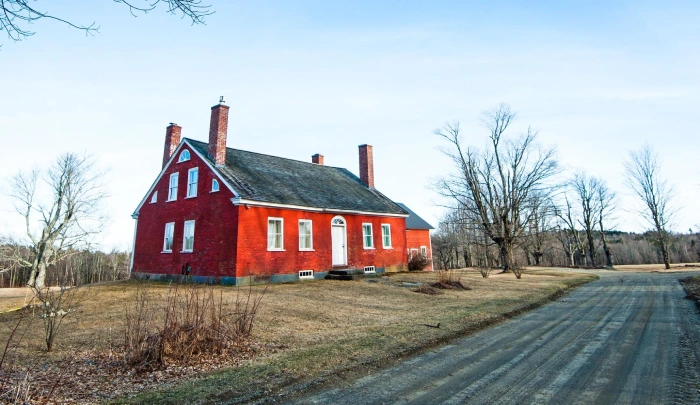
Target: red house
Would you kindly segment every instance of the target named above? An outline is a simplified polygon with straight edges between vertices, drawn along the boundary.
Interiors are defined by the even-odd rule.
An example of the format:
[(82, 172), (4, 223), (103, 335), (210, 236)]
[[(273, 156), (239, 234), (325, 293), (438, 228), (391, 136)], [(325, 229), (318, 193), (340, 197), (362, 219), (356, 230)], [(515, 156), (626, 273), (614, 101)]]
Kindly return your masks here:
[[(418, 254), (422, 255), (429, 258), (432, 258), (432, 246), (430, 236), (430, 230), (434, 229), (432, 226), (411, 210), (405, 205), (401, 203), (396, 203), (410, 215), (406, 220), (407, 246), (407, 252), (409, 258)], [(430, 264), (424, 270), (434, 270), (432, 260), (430, 260)]]
[[(281, 282), (323, 278), (333, 269), (356, 269), (377, 273), (405, 270), (410, 247), (407, 240), (407, 220), (411, 212), (391, 200), (374, 188), (372, 145), (359, 145), (360, 178), (343, 168), (324, 166), (323, 155), (315, 154), (310, 163), (235, 149), (226, 148), (229, 107), (222, 102), (212, 108), (208, 143), (181, 137), (181, 127), (171, 124), (167, 127), (162, 170), (133, 214), (136, 224), (131, 268), (133, 277), (162, 280), (173, 279), (183, 274), (227, 284), (237, 284), (258, 281)], [(417, 247), (425, 246), (430, 257), (429, 238), (418, 237), (415, 241)]]

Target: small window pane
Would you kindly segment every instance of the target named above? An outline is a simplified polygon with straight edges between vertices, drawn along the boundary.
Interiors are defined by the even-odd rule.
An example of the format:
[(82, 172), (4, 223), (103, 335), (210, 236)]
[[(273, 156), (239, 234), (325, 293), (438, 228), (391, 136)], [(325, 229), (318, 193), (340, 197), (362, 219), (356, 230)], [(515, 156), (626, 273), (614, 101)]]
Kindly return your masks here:
[(388, 224), (382, 224), (383, 248), (384, 247), (386, 248), (391, 247), (391, 238), (390, 225)]
[(299, 248), (308, 250), (312, 249), (312, 222), (307, 220), (303, 220), (299, 222)]
[(158, 193), (159, 192), (155, 191), (152, 196), (151, 201), (151, 203), (156, 203), (157, 201), (157, 197)]
[(176, 200), (177, 198), (178, 184), (178, 180), (179, 176), (178, 173), (174, 173), (170, 175), (169, 190), (168, 197), (168, 201)]
[(372, 224), (363, 224), (363, 244), (364, 248), (372, 248), (373, 246)]
[(188, 171), (188, 178), (187, 197), (196, 197), (197, 193), (198, 175), (198, 168), (193, 168)]
[(283, 249), (282, 240), (282, 219), (268, 219), (268, 249)]
[(174, 223), (167, 223), (165, 227), (164, 242), (163, 251), (168, 252), (172, 251), (173, 237), (174, 227)]
[(195, 221), (185, 221), (184, 230), (183, 251), (193, 251), (194, 235), (194, 231)]
[(219, 183), (216, 179), (212, 179), (212, 186), (211, 191), (214, 192), (219, 191)]

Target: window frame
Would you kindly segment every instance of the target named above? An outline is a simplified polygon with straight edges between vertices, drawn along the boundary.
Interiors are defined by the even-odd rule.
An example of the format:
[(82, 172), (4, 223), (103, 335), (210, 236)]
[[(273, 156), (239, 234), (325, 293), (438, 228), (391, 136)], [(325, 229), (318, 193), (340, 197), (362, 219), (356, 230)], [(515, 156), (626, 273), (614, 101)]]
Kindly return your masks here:
[[(181, 253), (189, 253), (193, 252), (194, 245), (195, 229), (195, 220), (188, 220), (184, 222), (183, 231), (183, 242), (182, 249)], [(187, 241), (188, 237), (187, 232), (188, 227), (191, 223), (191, 235), (190, 237), (192, 241), (192, 245), (190, 249), (187, 249)]]
[(420, 253), (425, 257), (427, 257), (427, 246), (420, 246)]
[[(187, 181), (186, 198), (193, 198), (197, 197), (198, 181), (199, 178), (198, 173), (198, 167), (188, 169)], [(194, 173), (195, 181), (191, 182), (192, 173)]]
[[(177, 163), (185, 162), (190, 160), (191, 158), (191, 154), (188, 149), (183, 149), (180, 153), (178, 157)], [(186, 153), (186, 158), (185, 156)]]
[[(268, 224), (267, 229), (267, 251), (284, 251), (284, 218), (278, 217), (268, 217), (267, 224)], [(279, 243), (279, 247), (271, 246), (270, 221), (280, 221)], [(274, 234), (277, 235), (279, 234)]]
[[(373, 237), (373, 227), (372, 223), (362, 223), (362, 234), (363, 248), (366, 249), (375, 249), (375, 247)], [(368, 247), (367, 242), (367, 238), (368, 236), (371, 243)], [(364, 227), (369, 226), (369, 233), (365, 232), (366, 228)]]
[[(312, 220), (306, 219), (299, 219), (298, 222), (299, 246), (299, 251), (314, 251), (313, 244), (313, 225)], [(304, 223), (309, 223), (309, 231), (308, 235), (309, 247), (302, 247), (302, 241), (301, 224)]]
[[(179, 172), (175, 172), (170, 174), (169, 181), (168, 194), (168, 198), (165, 202), (175, 201), (177, 200), (179, 177)], [(173, 179), (175, 180), (174, 183), (174, 187), (173, 184)], [(173, 192), (174, 189), (174, 194)]]
[(153, 192), (150, 202), (150, 204), (154, 204), (157, 203), (158, 193), (157, 189), (156, 191)]
[(212, 182), (210, 193), (219, 192), (220, 190), (220, 185), (218, 180), (214, 178), (213, 177)]
[[(165, 224), (164, 237), (162, 251), (161, 253), (172, 253), (172, 249), (174, 242), (174, 232), (175, 222), (170, 222)], [(170, 249), (167, 249), (168, 234), (168, 230), (170, 230)]]
[[(381, 223), (382, 237), (382, 247), (385, 249), (392, 249), (391, 227), (390, 224), (383, 223), (382, 225)], [(389, 231), (385, 234), (385, 228)], [(388, 236), (388, 244), (385, 243)]]

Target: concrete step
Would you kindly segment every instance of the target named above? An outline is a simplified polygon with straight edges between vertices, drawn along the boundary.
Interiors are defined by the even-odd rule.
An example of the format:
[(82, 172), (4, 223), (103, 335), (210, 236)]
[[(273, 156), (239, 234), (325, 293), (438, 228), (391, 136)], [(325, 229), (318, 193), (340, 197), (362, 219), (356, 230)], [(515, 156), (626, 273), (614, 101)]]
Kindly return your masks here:
[(331, 270), (330, 269), (329, 274), (338, 275), (363, 275), (365, 270), (361, 269), (352, 269), (348, 268), (346, 269), (339, 269)]

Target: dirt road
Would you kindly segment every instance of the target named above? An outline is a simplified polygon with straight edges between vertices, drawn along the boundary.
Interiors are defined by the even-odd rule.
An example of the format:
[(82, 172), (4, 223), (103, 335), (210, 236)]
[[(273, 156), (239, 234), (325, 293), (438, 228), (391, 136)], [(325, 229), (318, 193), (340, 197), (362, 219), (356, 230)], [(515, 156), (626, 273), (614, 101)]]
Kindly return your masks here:
[(586, 285), (560, 300), (496, 326), (355, 381), (339, 382), (336, 388), (295, 399), (298, 404), (615, 404), (700, 404), (700, 317), (691, 302), (683, 298), (685, 294), (677, 281), (688, 274), (628, 273), (600, 271), (601, 279)]

